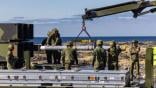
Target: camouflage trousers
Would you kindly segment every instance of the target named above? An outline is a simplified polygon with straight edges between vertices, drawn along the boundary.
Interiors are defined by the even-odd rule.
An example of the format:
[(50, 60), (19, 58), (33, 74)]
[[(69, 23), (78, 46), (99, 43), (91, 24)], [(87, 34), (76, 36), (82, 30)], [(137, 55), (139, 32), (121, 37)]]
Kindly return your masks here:
[(108, 62), (108, 70), (118, 70), (118, 57), (116, 56), (111, 56), (110, 54)]
[(60, 52), (56, 50), (57, 51), (54, 51), (52, 55), (53, 55), (54, 59), (54, 64), (60, 64), (61, 52)]
[(112, 62), (108, 64), (108, 70), (118, 70), (118, 62)]
[(52, 52), (53, 51), (47, 50), (46, 51), (47, 60), (48, 64), (52, 64)]
[(140, 74), (139, 71), (140, 68), (139, 63), (139, 59), (135, 59), (137, 60), (132, 60), (131, 62), (130, 73), (130, 77), (132, 81), (134, 77), (134, 68), (136, 67), (137, 74), (136, 77), (138, 78)]

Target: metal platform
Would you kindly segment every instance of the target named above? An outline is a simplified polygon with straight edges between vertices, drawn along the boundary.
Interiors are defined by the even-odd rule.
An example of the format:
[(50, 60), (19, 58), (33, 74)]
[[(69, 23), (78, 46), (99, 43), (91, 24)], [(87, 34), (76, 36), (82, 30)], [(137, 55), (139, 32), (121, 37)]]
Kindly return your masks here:
[(102, 70), (98, 71), (90, 70), (61, 70), (63, 71), (59, 70), (1, 70), (0, 73), (0, 86), (7, 87), (11, 86), (12, 87), (50, 87), (72, 87), (76, 88), (77, 87), (81, 88), (88, 87), (86, 88), (97, 87), (101, 88), (104, 87), (116, 87), (118, 88), (127, 86), (130, 83), (129, 78), (129, 72), (125, 70), (115, 71)]

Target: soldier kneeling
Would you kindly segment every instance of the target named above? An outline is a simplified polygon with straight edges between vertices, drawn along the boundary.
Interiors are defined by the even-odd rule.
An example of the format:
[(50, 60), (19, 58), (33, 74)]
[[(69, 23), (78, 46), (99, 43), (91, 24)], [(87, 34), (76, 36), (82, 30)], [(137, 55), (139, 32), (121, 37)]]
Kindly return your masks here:
[(7, 69), (15, 69), (15, 64), (17, 60), (14, 56), (13, 54), (14, 46), (13, 44), (9, 44), (8, 49), (7, 56), (6, 57), (7, 65)]
[(24, 59), (21, 58), (21, 59), (18, 58), (13, 55), (14, 47), (14, 45), (13, 44), (9, 44), (8, 49), (7, 55), (6, 58), (7, 65), (7, 69), (18, 69), (22, 68), (24, 63)]

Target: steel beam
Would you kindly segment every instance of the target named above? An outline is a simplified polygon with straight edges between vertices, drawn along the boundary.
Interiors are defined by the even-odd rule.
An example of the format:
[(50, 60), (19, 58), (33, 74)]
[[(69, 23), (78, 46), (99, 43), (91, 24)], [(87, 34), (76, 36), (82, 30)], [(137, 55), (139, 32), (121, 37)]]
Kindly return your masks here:
[[(40, 49), (43, 50), (61, 50), (66, 48), (66, 46), (41, 46)], [(74, 49), (81, 50), (93, 50), (94, 48), (94, 46), (90, 45), (86, 46), (73, 46)], [(108, 46), (103, 46), (104, 49), (108, 49), (110, 47)]]

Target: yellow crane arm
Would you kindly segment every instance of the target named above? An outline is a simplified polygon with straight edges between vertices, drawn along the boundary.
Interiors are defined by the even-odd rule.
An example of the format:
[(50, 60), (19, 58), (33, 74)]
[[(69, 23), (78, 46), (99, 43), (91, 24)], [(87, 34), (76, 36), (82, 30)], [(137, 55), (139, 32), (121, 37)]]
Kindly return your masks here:
[[(133, 17), (138, 17), (136, 16), (142, 15), (142, 14), (142, 10), (146, 8), (147, 7), (149, 7), (156, 6), (156, 1), (130, 1), (132, 2), (128, 2), (115, 5), (105, 7), (93, 9), (86, 10), (88, 9), (85, 10), (85, 15), (82, 16), (83, 19), (90, 19), (98, 17), (106, 16), (115, 14), (125, 12), (132, 11), (134, 13)], [(143, 13), (144, 14), (151, 12), (155, 12), (156, 10), (155, 8), (148, 11), (144, 12)]]

